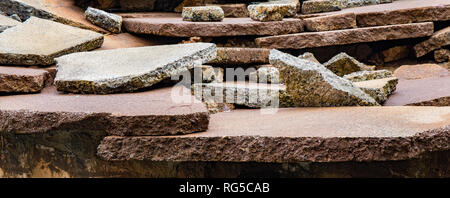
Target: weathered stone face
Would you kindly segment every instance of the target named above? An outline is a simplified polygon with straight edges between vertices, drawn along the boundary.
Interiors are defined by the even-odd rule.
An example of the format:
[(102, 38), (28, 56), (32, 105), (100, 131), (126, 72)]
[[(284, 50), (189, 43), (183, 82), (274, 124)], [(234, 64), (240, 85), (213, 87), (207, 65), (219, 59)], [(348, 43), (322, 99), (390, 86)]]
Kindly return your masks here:
[(410, 50), (408, 46), (396, 46), (394, 47), (393, 47), (383, 51), (382, 53), (384, 60), (384, 62), (391, 62), (397, 60), (403, 59), (408, 57), (410, 53)]
[(119, 33), (121, 32), (122, 22), (122, 17), (118, 15), (113, 14), (97, 9), (89, 7), (88, 8), (85, 12), (85, 15), (87, 19), (88, 20), (92, 23), (101, 27), (113, 33)]
[[(256, 82), (263, 83), (270, 83), (277, 84), (280, 82), (279, 79), (279, 73), (277, 68), (269, 65), (270, 66), (262, 66), (257, 69), (258, 70), (249, 74), (250, 78), (250, 80), (254, 80), (256, 79)], [(254, 78), (256, 78), (255, 79), (251, 79)]]
[(224, 12), (221, 7), (217, 6), (200, 6), (198, 7), (184, 7), (183, 9), (182, 16), (183, 20), (188, 21), (208, 22), (209, 21), (222, 21), (224, 18)]
[(261, 22), (270, 21), (281, 21), (288, 13), (293, 12), (290, 10), (296, 10), (297, 8), (295, 4), (284, 3), (276, 4), (264, 3), (260, 3), (258, 4), (253, 4), (248, 6), (248, 9), (250, 18), (256, 21), (263, 21)]
[(387, 70), (375, 70), (373, 71), (360, 71), (349, 74), (343, 76), (343, 78), (350, 80), (348, 81), (356, 82), (372, 80), (386, 78), (393, 77), (393, 73)]
[(6, 16), (0, 14), (0, 33), (7, 29), (8, 28), (15, 26), (19, 24), (20, 24), (20, 22), (16, 20), (10, 18)]
[(44, 70), (40, 69), (34, 69), (14, 67), (5, 67), (1, 66), (0, 69), (0, 92), (17, 93), (32, 93), (41, 91), (44, 87), (46, 83), (48, 72)]
[(398, 83), (398, 79), (395, 77), (392, 77), (388, 78), (384, 78), (364, 81), (354, 82), (354, 86), (358, 87), (375, 99), (379, 104), (383, 104), (388, 98), (396, 89), (396, 87)]
[(306, 29), (310, 31), (318, 32), (323, 31), (346, 29), (356, 28), (356, 15), (353, 13), (345, 13), (343, 14), (327, 15), (325, 16), (308, 18), (304, 19)]
[(288, 4), (290, 5), (288, 11), (285, 16), (286, 17), (291, 17), (295, 16), (298, 12), (301, 6), (300, 1), (298, 0), (270, 0), (267, 2), (262, 2), (265, 4)]
[(92, 93), (101, 94), (121, 92), (131, 92), (142, 88), (149, 87), (171, 76), (180, 72), (194, 67), (197, 61), (199, 65), (210, 61), (216, 57), (216, 48), (215, 44), (205, 43), (191, 43), (193, 44), (170, 45), (109, 50), (94, 52), (70, 54), (57, 59), (58, 72), (55, 80), (55, 84), (58, 90), (62, 91), (78, 93)]
[(314, 54), (309, 52), (305, 52), (304, 54), (298, 56), (298, 58), (314, 62), (321, 64), (320, 63), (315, 57)]
[(328, 62), (324, 63), (325, 67), (333, 72), (337, 75), (341, 77), (345, 75), (363, 70), (372, 70), (376, 67), (374, 66), (368, 66), (358, 61), (352, 57), (343, 52), (339, 54), (330, 59)]
[(448, 49), (439, 49), (434, 52), (434, 58), (436, 62), (443, 62), (450, 61), (450, 50)]
[(270, 49), (258, 48), (237, 48), (225, 47), (221, 47), (217, 49), (217, 54), (216, 59), (213, 60), (209, 63), (220, 64), (262, 64), (269, 63), (269, 59), (268, 58), (270, 53)]
[(280, 94), (280, 106), (313, 106), (317, 107), (324, 106), (346, 106), (359, 105), (366, 106), (379, 105), (375, 100), (358, 88), (354, 86), (351, 82), (336, 75), (322, 65), (309, 61), (303, 60), (276, 50), (272, 50), (269, 59), (271, 64), (279, 69), (280, 80), (286, 87), (286, 94)]
[(324, 12), (328, 12), (341, 10), (342, 4), (343, 3), (339, 0), (310, 0), (308, 1), (303, 1), (301, 12), (304, 14), (308, 14)]
[(433, 34), (429, 39), (422, 42), (414, 46), (416, 57), (420, 57), (425, 55), (433, 50), (441, 48), (443, 46), (450, 45), (450, 27), (447, 27)]
[(80, 29), (59, 23), (34, 17), (32, 17), (21, 24), (7, 30), (0, 34), (0, 64), (13, 65), (50, 65), (55, 63), (54, 58), (70, 53), (91, 50), (98, 48), (103, 44), (103, 35), (92, 31)]

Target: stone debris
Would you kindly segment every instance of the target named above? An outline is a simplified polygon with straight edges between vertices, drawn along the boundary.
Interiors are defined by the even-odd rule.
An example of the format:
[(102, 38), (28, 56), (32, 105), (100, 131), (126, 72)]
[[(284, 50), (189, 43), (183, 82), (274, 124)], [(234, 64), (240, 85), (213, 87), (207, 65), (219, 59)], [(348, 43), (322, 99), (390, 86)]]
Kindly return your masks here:
[(41, 69), (34, 69), (19, 67), (8, 67), (0, 66), (0, 94), (5, 92), (10, 93), (32, 93), (39, 92), (43, 89), (46, 84), (47, 77), (49, 72), (45, 70)]
[(385, 78), (370, 80), (364, 81), (354, 82), (354, 85), (364, 91), (376, 100), (379, 104), (383, 104), (388, 98), (395, 90), (398, 83), (398, 79), (395, 77), (391, 77), (389, 78)]
[(276, 67), (279, 71), (280, 77), (279, 75), (280, 82), (286, 86), (286, 94), (280, 94), (280, 106), (287, 107), (300, 107), (343, 106), (352, 106), (356, 105), (365, 106), (379, 105), (376, 101), (360, 89), (356, 87), (349, 81), (338, 76), (320, 64), (298, 58), (281, 52), (277, 50), (272, 50), (270, 56), (269, 55), (270, 64)]
[(304, 53), (303, 54), (298, 56), (298, 58), (310, 61), (317, 63), (321, 64), (320, 63), (315, 57), (314, 54), (309, 52), (306, 52)]
[(19, 24), (20, 24), (20, 22), (10, 18), (6, 16), (0, 15), (0, 33), (7, 29), (15, 26)]
[(102, 10), (97, 9), (89, 7), (88, 7), (85, 12), (86, 19), (92, 23), (101, 27), (113, 33), (121, 33), (122, 22), (122, 18), (121, 16), (109, 13)]
[(434, 64), (421, 64), (417, 65), (404, 65), (398, 68), (394, 71), (394, 76), (400, 79), (408, 80), (419, 79), (435, 77), (439, 77), (450, 76), (450, 71), (438, 65)]
[(303, 3), (301, 9), (302, 14), (311, 14), (315, 13), (328, 12), (341, 10), (342, 4), (341, 0), (306, 0), (308, 1), (303, 1)]
[(198, 7), (185, 7), (183, 8), (182, 17), (184, 21), (207, 22), (214, 21), (222, 21), (224, 18), (224, 12), (221, 7), (217, 6), (200, 6)]
[(279, 2), (281, 3), (264, 3), (252, 4), (248, 6), (248, 9), (250, 18), (256, 21), (260, 21), (264, 22), (271, 21), (279, 21), (283, 20), (284, 17), (288, 15), (292, 15), (292, 13), (296, 13), (297, 7), (297, 5), (290, 3), (283, 3)]
[(216, 48), (215, 44), (207, 43), (191, 43), (193, 44), (166, 45), (108, 50), (93, 52), (77, 53), (64, 56), (57, 59), (58, 72), (55, 81), (55, 85), (59, 91), (78, 93), (88, 93), (103, 94), (121, 92), (131, 92), (143, 88), (149, 87), (184, 70), (193, 68), (196, 64), (200, 65), (213, 60), (216, 56)]
[(168, 17), (164, 18), (150, 17), (146, 17), (142, 18), (124, 18), (124, 28), (130, 32), (140, 34), (148, 34), (161, 36), (178, 37), (219, 37), (255, 35), (277, 35), (302, 32), (304, 24), (299, 19), (286, 19), (282, 21), (275, 21), (262, 23), (258, 21), (255, 21), (249, 18), (226, 18), (221, 22), (210, 22), (206, 23), (202, 22), (192, 22), (180, 20), (180, 17)]
[(103, 35), (92, 31), (77, 28), (48, 20), (32, 17), (26, 21), (12, 28), (6, 30), (0, 34), (0, 65), (50, 65), (55, 63), (54, 59), (60, 56), (71, 53), (92, 50), (100, 47), (103, 42)]
[(435, 61), (440, 63), (441, 62), (446, 62), (450, 61), (450, 50), (448, 49), (441, 49), (434, 51), (434, 57)]
[(343, 52), (338, 54), (325, 63), (323, 65), (328, 69), (333, 72), (337, 75), (341, 77), (345, 75), (349, 74), (363, 70), (374, 70), (375, 66), (368, 66), (358, 61), (354, 58), (350, 56)]
[(403, 59), (408, 57), (410, 53), (410, 50), (408, 46), (396, 46), (394, 47), (393, 47), (383, 51), (382, 53), (384, 62), (390, 62)]
[(215, 64), (265, 64), (269, 63), (269, 59), (268, 58), (270, 53), (270, 49), (258, 48), (244, 48), (224, 47), (219, 47), (217, 50), (217, 58), (209, 62)]
[(260, 83), (271, 83), (276, 84), (280, 83), (279, 78), (279, 73), (277, 68), (269, 65), (267, 66), (262, 66), (257, 69), (257, 71), (253, 72), (252, 71), (249, 75), (250, 81), (252, 81)]
[(207, 6), (217, 6), (221, 7), (224, 13), (224, 17), (228, 17), (241, 18), (249, 17), (248, 9), (246, 4), (207, 4)]
[(393, 77), (393, 73), (391, 71), (385, 70), (376, 70), (372, 71), (360, 71), (348, 74), (343, 76), (343, 78), (353, 82), (357, 82), (373, 80)]
[(395, 25), (351, 29), (317, 32), (308, 32), (293, 34), (263, 37), (255, 39), (256, 42), (259, 47), (282, 49), (299, 49), (320, 47), (358, 43), (371, 42), (387, 40), (395, 40), (400, 39), (424, 37), (433, 35), (434, 29), (433, 23), (429, 22), (424, 23), (419, 23)]
[(444, 46), (450, 45), (450, 27), (448, 27), (434, 33), (430, 38), (414, 46), (416, 57), (420, 57), (425, 55), (432, 51), (440, 48)]
[(343, 13), (345, 14), (340, 14), (328, 15), (317, 17), (313, 17), (304, 19), (305, 26), (306, 30), (316, 32), (327, 31), (345, 29), (350, 29), (355, 28), (357, 27), (356, 22), (356, 15), (353, 13)]

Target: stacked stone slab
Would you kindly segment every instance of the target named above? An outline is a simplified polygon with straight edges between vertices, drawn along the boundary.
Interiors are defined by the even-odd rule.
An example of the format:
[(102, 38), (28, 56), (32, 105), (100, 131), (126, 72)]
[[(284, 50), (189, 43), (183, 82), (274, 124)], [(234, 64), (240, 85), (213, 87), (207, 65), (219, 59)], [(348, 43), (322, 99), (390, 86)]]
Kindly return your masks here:
[(304, 1), (302, 5), (301, 12), (304, 14), (310, 14), (315, 13), (328, 12), (341, 10), (342, 4), (343, 3), (339, 0), (307, 0), (309, 1)]
[(46, 81), (49, 75), (47, 71), (42, 69), (34, 69), (18, 67), (8, 67), (0, 66), (0, 93), (31, 93), (40, 92), (44, 87), (46, 85)]
[(434, 33), (430, 38), (414, 46), (416, 57), (420, 57), (423, 56), (432, 51), (440, 48), (444, 46), (450, 45), (450, 27), (447, 27)]
[(182, 16), (183, 20), (188, 21), (197, 21), (201, 22), (216, 21), (222, 21), (224, 18), (224, 12), (221, 7), (217, 6), (201, 6), (197, 7), (184, 7), (183, 9)]
[(317, 17), (313, 17), (304, 19), (305, 26), (306, 30), (315, 32), (326, 31), (334, 30), (347, 29), (355, 28), (357, 27), (356, 22), (356, 15), (353, 13), (345, 13), (343, 14), (332, 15), (328, 15)]

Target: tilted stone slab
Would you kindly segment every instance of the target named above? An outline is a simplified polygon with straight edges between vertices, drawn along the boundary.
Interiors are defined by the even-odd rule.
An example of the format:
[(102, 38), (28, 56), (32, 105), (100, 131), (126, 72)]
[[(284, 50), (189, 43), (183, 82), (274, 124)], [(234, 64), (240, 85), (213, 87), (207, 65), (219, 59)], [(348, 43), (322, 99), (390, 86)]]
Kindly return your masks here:
[(194, 43), (190, 44), (168, 45), (108, 50), (94, 52), (78, 53), (64, 56), (57, 59), (58, 72), (54, 82), (59, 91), (78, 93), (92, 93), (101, 94), (121, 92), (131, 92), (143, 88), (149, 87), (183, 70), (193, 68), (197, 61), (200, 65), (216, 58), (216, 48), (215, 44), (207, 43)]
[(154, 17), (150, 18), (124, 18), (124, 27), (130, 32), (141, 34), (148, 34), (161, 36), (180, 37), (192, 37), (196, 36), (203, 37), (215, 37), (234, 36), (257, 35), (276, 35), (303, 32), (303, 24), (301, 20), (295, 19), (286, 19), (282, 21), (278, 21), (262, 23), (258, 21), (254, 21), (249, 18), (226, 18), (221, 22), (210, 22), (206, 23), (202, 22), (195, 22), (183, 21), (178, 17), (159, 17)]
[(55, 63), (54, 59), (60, 56), (71, 53), (92, 50), (101, 47), (103, 40), (103, 35), (89, 30), (86, 30), (39, 18), (33, 17), (21, 24), (6, 30), (0, 34), (0, 64), (5, 65), (50, 65)]
[(440, 48), (444, 46), (450, 45), (450, 27), (447, 27), (434, 33), (430, 38), (420, 43), (419, 43), (414, 46), (414, 50), (417, 58), (423, 56), (432, 51)]
[(354, 106), (352, 105), (368, 106), (379, 105), (376, 101), (360, 89), (356, 87), (349, 81), (338, 76), (320, 64), (298, 58), (281, 52), (277, 50), (272, 50), (269, 58), (271, 65), (272, 65), (278, 68), (280, 76), (279, 75), (280, 82), (286, 86), (286, 94), (280, 94), (280, 106), (285, 107), (290, 107), (295, 106), (299, 107), (304, 106), (308, 107), (335, 106)]
[(342, 77), (348, 80), (353, 82), (357, 82), (371, 80), (386, 78), (393, 77), (393, 73), (387, 70), (376, 70), (372, 71), (360, 71), (345, 75)]
[(191, 135), (155, 137), (116, 137), (112, 136), (104, 138), (97, 150), (97, 154), (100, 158), (110, 161), (144, 160), (153, 161), (182, 161), (245, 162), (287, 163), (302, 162), (358, 162), (393, 161), (420, 158), (423, 154), (441, 151), (448, 151), (450, 147), (450, 118), (450, 107), (373, 107), (369, 108), (361, 107), (340, 107), (338, 108), (311, 108), (279, 109), (276, 113), (268, 115), (262, 115), (260, 110), (237, 110), (227, 113), (220, 113), (212, 115), (208, 131)]
[(39, 94), (8, 96), (0, 96), (0, 131), (4, 133), (27, 134), (45, 133), (55, 131), (102, 131), (112, 135), (126, 136), (131, 135), (168, 135), (183, 134), (204, 131), (208, 128), (209, 118), (209, 113), (205, 106), (190, 95), (190, 91), (184, 87), (180, 87), (186, 94), (184, 100), (176, 101), (172, 96), (172, 88), (157, 89), (140, 93), (105, 95), (83, 95), (65, 94), (57, 92), (55, 87), (47, 87)]
[(370, 80), (366, 81), (355, 82), (354, 85), (358, 87), (364, 91), (376, 100), (379, 104), (383, 104), (388, 98), (395, 90), (398, 83), (398, 78), (394, 77), (389, 77), (391, 78), (386, 78)]
[(400, 39), (424, 37), (432, 35), (434, 31), (432, 22), (428, 22), (426, 23), (421, 23), (407, 24), (373, 27), (339, 30), (320, 32), (309, 32), (293, 34), (273, 36), (258, 38), (255, 40), (258, 46), (266, 48), (289, 49), (297, 49), (310, 48), (358, 43)]
[(264, 64), (269, 63), (269, 59), (268, 58), (270, 53), (270, 49), (260, 48), (244, 48), (224, 47), (221, 47), (217, 48), (217, 58), (209, 62), (211, 63), (218, 64)]
[(92, 23), (101, 27), (113, 33), (119, 33), (121, 32), (122, 22), (123, 20), (121, 16), (106, 12), (105, 11), (89, 7), (88, 7), (85, 12), (86, 19)]
[(328, 15), (317, 17), (313, 17), (304, 19), (306, 30), (315, 32), (326, 31), (335, 30), (356, 28), (356, 15), (353, 13), (345, 13), (343, 14), (332, 15)]
[(0, 93), (32, 93), (41, 91), (44, 87), (49, 73), (45, 70), (41, 69), (36, 69), (17, 67), (10, 67), (0, 66)]
[(15, 26), (19, 24), (20, 24), (20, 22), (10, 18), (6, 16), (4, 16), (0, 14), (0, 33), (2, 32), (8, 28)]

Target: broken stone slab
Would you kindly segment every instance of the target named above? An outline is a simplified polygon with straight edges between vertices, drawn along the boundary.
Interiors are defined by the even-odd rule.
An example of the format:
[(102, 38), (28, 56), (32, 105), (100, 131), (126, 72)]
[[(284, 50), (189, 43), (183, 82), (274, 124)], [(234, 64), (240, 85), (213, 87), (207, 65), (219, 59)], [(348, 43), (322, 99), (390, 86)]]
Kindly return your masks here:
[(411, 80), (415, 79), (419, 79), (435, 77), (441, 77), (450, 76), (450, 71), (438, 65), (434, 64), (420, 64), (418, 65), (404, 65), (398, 68), (394, 71), (394, 76), (400, 79)]
[(224, 17), (242, 18), (249, 17), (247, 6), (246, 4), (205, 4), (208, 6), (217, 6), (221, 7), (224, 13)]
[(90, 30), (102, 33), (107, 33), (106, 31), (88, 22), (83, 15), (84, 11), (80, 8), (74, 5), (74, 2), (72, 1), (62, 3), (58, 1), (52, 0), (2, 0), (0, 3), (0, 11), (4, 12), (8, 15), (17, 14), (23, 22), (28, 19), (32, 16), (57, 22), (76, 27)]
[(353, 13), (343, 13), (345, 14), (328, 15), (317, 17), (313, 17), (304, 19), (305, 26), (306, 30), (315, 32), (326, 31), (334, 30), (347, 29), (355, 28), (357, 27), (356, 22), (356, 15)]
[(0, 65), (50, 65), (55, 63), (54, 59), (60, 56), (71, 53), (92, 50), (101, 47), (103, 40), (103, 35), (89, 30), (86, 30), (39, 18), (32, 17), (23, 23), (7, 30), (0, 34)]
[(450, 148), (449, 139), (449, 119), (450, 107), (373, 107), (369, 108), (361, 107), (341, 107), (337, 108), (301, 108), (279, 109), (277, 113), (266, 115), (261, 115), (260, 110), (236, 110), (229, 113), (222, 113), (211, 115), (210, 127), (207, 132), (181, 136), (151, 137), (105, 137), (98, 148), (97, 154), (100, 158), (110, 161), (162, 161), (183, 162), (187, 161), (242, 162), (286, 163), (303, 162), (357, 162), (400, 161), (415, 158), (438, 151), (445, 151)]
[(348, 74), (343, 76), (343, 78), (353, 82), (357, 82), (373, 80), (385, 78), (393, 77), (393, 73), (391, 71), (385, 70), (375, 70), (373, 71), (360, 71)]
[(122, 18), (121, 16), (109, 13), (102, 10), (97, 9), (89, 7), (88, 7), (85, 12), (86, 19), (92, 23), (101, 27), (113, 33), (119, 33), (121, 32), (122, 22)]
[(217, 54), (216, 59), (210, 61), (210, 63), (215, 64), (264, 64), (269, 63), (269, 59), (268, 58), (270, 53), (270, 49), (258, 48), (245, 48), (225, 47), (221, 47), (217, 48)]
[(2, 32), (8, 28), (13, 27), (19, 24), (20, 24), (20, 22), (10, 18), (6, 16), (0, 15), (0, 33)]
[(435, 61), (440, 63), (441, 62), (445, 62), (450, 61), (450, 50), (448, 49), (441, 49), (434, 51), (434, 57)]
[[(372, 5), (380, 4), (380, 0), (343, 0), (342, 3), (342, 7), (340, 8), (345, 8), (358, 7)], [(389, 3), (385, 1), (384, 3)]]
[(250, 81), (252, 81), (260, 83), (269, 83), (278, 84), (279, 82), (279, 73), (277, 68), (269, 65), (270, 66), (262, 66), (257, 69), (257, 71), (253, 72), (250, 73), (249, 76)]
[(396, 46), (394, 47), (393, 47), (383, 51), (382, 53), (384, 62), (390, 62), (402, 59), (408, 57), (410, 53), (410, 50), (408, 46)]
[(440, 48), (444, 46), (450, 45), (450, 27), (448, 27), (434, 33), (430, 38), (422, 42), (417, 44), (414, 46), (414, 50), (417, 58), (425, 55), (432, 51)]
[(71, 54), (58, 58), (57, 61), (58, 72), (54, 82), (59, 91), (78, 93), (88, 93), (103, 94), (121, 92), (131, 92), (143, 88), (149, 87), (184, 70), (190, 69), (197, 65), (213, 60), (216, 56), (216, 48), (215, 44), (209, 43), (191, 43), (193, 44), (166, 45), (132, 48), (128, 48)]
[(339, 0), (310, 0), (306, 1), (303, 1), (303, 3), (301, 9), (302, 14), (311, 14), (315, 13), (328, 12), (341, 10), (342, 4), (343, 3)]
[(294, 106), (299, 107), (313, 107), (336, 106), (351, 106), (355, 105), (366, 106), (370, 106), (379, 105), (376, 101), (360, 89), (356, 87), (349, 81), (338, 76), (320, 64), (298, 58), (281, 52), (277, 50), (271, 50), (271, 53), (269, 57), (270, 64), (276, 67), (279, 71), (279, 75), (280, 82), (286, 86), (286, 94), (280, 94), (280, 106), (285, 107), (290, 107)]
[(190, 95), (189, 88), (179, 87), (182, 92), (187, 93), (182, 99), (177, 94), (173, 95), (173, 88), (163, 88), (137, 93), (106, 95), (85, 95), (65, 94), (57, 92), (55, 87), (48, 87), (38, 94), (7, 96), (0, 97), (0, 119), (2, 124), (0, 128), (2, 133), (27, 134), (36, 134), (59, 131), (103, 131), (110, 135), (129, 136), (156, 135), (170, 135), (194, 133), (207, 130), (209, 121), (209, 113), (205, 106)]
[(308, 32), (293, 34), (263, 37), (255, 39), (256, 43), (259, 47), (282, 49), (299, 49), (320, 47), (327, 46), (341, 45), (389, 40), (424, 37), (433, 35), (434, 29), (433, 23), (429, 22), (421, 23), (407, 24), (373, 27), (339, 30), (319, 32)]
[(315, 57), (314, 54), (309, 52), (307, 52), (303, 53), (304, 54), (298, 56), (298, 58), (314, 62), (321, 64), (320, 63)]
[(280, 84), (270, 84), (249, 82), (239, 81), (234, 82), (212, 83), (197, 83), (192, 85), (192, 92), (195, 97), (199, 100), (201, 100), (207, 103), (223, 103), (246, 106), (252, 108), (278, 107), (278, 103), (279, 95), (285, 91), (285, 87)]
[(328, 69), (337, 75), (341, 77), (345, 75), (349, 74), (363, 70), (374, 70), (375, 66), (368, 66), (358, 61), (354, 58), (350, 56), (343, 52), (342, 52), (336, 55), (335, 56), (325, 63), (323, 65)]
[(19, 67), (10, 67), (0, 66), (0, 93), (32, 93), (39, 92), (43, 89), (46, 84), (48, 73), (50, 73), (45, 70), (41, 69), (35, 69)]
[(221, 22), (210, 22), (206, 23), (202, 22), (192, 22), (180, 20), (179, 17), (144, 17), (140, 18), (124, 18), (124, 25), (125, 29), (132, 33), (174, 37), (217, 37), (234, 36), (257, 35), (276, 35), (303, 32), (303, 24), (301, 20), (297, 19), (286, 19), (282, 21), (275, 21), (262, 23), (248, 18), (226, 18)]
[(295, 4), (285, 3), (260, 3), (258, 4), (252, 4), (248, 6), (248, 9), (250, 18), (256, 21), (260, 21), (264, 22), (269, 21), (279, 21), (283, 20), (283, 18), (291, 12), (296, 12), (297, 7)]
[(450, 76), (445, 76), (443, 77), (433, 77), (420, 79), (408, 80), (399, 78), (399, 80), (396, 91), (389, 98), (384, 105), (389, 106), (402, 106), (406, 105), (429, 106), (450, 106)]
[(354, 83), (355, 86), (358, 87), (375, 99), (379, 104), (383, 104), (395, 90), (398, 83), (398, 78), (394, 77), (389, 77), (391, 78), (384, 78), (371, 80), (355, 82)]
[(197, 7), (185, 7), (183, 8), (182, 17), (184, 21), (207, 22), (216, 21), (222, 21), (224, 18), (224, 12), (221, 7), (217, 6), (199, 6)]

